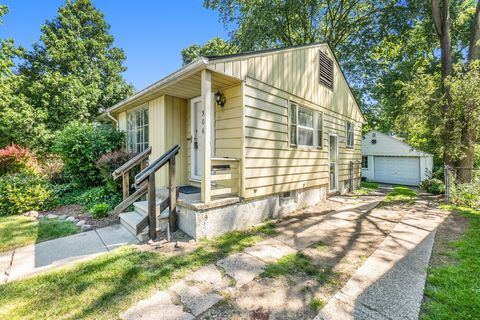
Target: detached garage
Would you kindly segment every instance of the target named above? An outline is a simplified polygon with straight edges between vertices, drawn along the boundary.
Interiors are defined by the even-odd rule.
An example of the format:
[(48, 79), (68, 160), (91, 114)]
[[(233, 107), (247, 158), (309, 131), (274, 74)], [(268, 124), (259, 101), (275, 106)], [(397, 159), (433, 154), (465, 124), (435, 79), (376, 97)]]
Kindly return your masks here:
[(410, 146), (400, 139), (376, 131), (372, 131), (365, 135), (362, 142), (362, 177), (368, 181), (374, 181), (384, 183), (417, 186), (431, 175), (433, 164), (433, 156), (429, 154), (416, 149)]

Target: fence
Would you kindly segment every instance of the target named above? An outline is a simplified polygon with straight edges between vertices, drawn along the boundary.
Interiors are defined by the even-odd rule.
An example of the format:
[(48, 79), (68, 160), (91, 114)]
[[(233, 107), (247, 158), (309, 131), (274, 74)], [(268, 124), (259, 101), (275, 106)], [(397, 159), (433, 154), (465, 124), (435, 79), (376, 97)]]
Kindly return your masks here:
[(478, 209), (480, 208), (480, 169), (476, 169), (461, 167), (457, 167), (445, 166), (444, 172), (445, 194), (445, 201), (448, 203), (452, 203)]
[(360, 187), (362, 170), (362, 165), (361, 161), (350, 161), (349, 164), (349, 190), (350, 192)]

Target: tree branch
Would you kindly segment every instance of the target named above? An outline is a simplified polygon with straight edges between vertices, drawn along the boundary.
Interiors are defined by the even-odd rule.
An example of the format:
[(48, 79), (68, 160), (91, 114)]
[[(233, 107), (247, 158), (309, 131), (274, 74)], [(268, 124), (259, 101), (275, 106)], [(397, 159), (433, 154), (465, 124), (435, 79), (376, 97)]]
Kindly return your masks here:
[(435, 28), (438, 35), (439, 36), (441, 37), (443, 33), (442, 26), (442, 20), (441, 16), (439, 3), (438, 0), (432, 0), (432, 15)]
[(480, 37), (480, 0), (478, 0), (474, 19), (472, 29), (472, 34), (470, 44), (469, 46), (468, 59), (469, 62), (480, 59), (480, 43), (479, 45)]

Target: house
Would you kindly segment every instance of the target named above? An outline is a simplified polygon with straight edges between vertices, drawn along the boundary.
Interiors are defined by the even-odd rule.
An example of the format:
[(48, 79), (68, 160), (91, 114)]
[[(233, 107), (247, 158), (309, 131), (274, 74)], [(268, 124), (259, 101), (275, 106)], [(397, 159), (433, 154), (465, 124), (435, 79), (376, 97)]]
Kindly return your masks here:
[(377, 131), (371, 131), (364, 136), (362, 142), (362, 177), (369, 181), (373, 181), (392, 184), (418, 186), (420, 182), (427, 179), (431, 176), (433, 164), (433, 157), (432, 155), (416, 149), (412, 147), (400, 139)]
[[(306, 45), (221, 56), (203, 57), (185, 66), (150, 86), (108, 109), (104, 116), (113, 119), (127, 135), (127, 149), (140, 153), (151, 145), (150, 163), (174, 145), (181, 146), (175, 161), (177, 185), (191, 186), (181, 189), (177, 202), (178, 227), (194, 238), (211, 237), (230, 230), (244, 228), (261, 222), (267, 218), (320, 202), (331, 194), (342, 193), (359, 185), (361, 170), (350, 173), (350, 161), (361, 161), (361, 127), (365, 120), (333, 53), (326, 43)], [(167, 187), (169, 176), (167, 170), (163, 167), (155, 176), (157, 190)], [(131, 219), (135, 212), (122, 214), (122, 221), (130, 219), (130, 225), (139, 219)], [(145, 215), (145, 211), (136, 202), (136, 213)]]

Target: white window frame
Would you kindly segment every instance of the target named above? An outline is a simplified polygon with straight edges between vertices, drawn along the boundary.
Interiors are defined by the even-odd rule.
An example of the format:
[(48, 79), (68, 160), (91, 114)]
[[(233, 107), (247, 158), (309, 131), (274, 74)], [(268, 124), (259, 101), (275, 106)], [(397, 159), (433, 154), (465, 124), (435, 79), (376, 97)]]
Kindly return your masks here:
[[(346, 133), (345, 137), (346, 147), (348, 149), (354, 149), (355, 145), (355, 125), (353, 121), (346, 121), (345, 131)], [(349, 134), (349, 123), (351, 126), (351, 145), (349, 142), (350, 139)]]
[[(306, 107), (293, 101), (289, 102), (289, 124), (288, 139), (290, 147), (297, 147), (313, 149), (314, 148), (323, 149), (323, 135), (324, 131), (323, 124), (323, 112), (318, 111), (314, 109)], [(299, 110), (302, 109), (313, 113), (313, 127), (303, 126), (299, 124)], [(313, 138), (312, 141), (312, 145), (299, 144), (298, 140), (299, 138), (299, 129), (307, 130), (311, 130)], [(293, 129), (295, 132), (295, 141), (292, 141), (292, 133)], [(292, 118), (292, 110), (294, 112), (295, 122)], [(321, 132), (321, 137), (319, 137), (319, 132)], [(321, 121), (318, 120), (321, 116)]]
[[(127, 151), (132, 152), (138, 153), (143, 151), (148, 148), (149, 144), (149, 110), (148, 105), (143, 105), (127, 112), (126, 119), (127, 117)], [(137, 121), (136, 116), (138, 113), (142, 119), (141, 124), (135, 122)], [(145, 120), (144, 114), (145, 110), (147, 116)], [(130, 117), (134, 117), (131, 121)]]
[(368, 169), (368, 156), (362, 156), (362, 169)]

